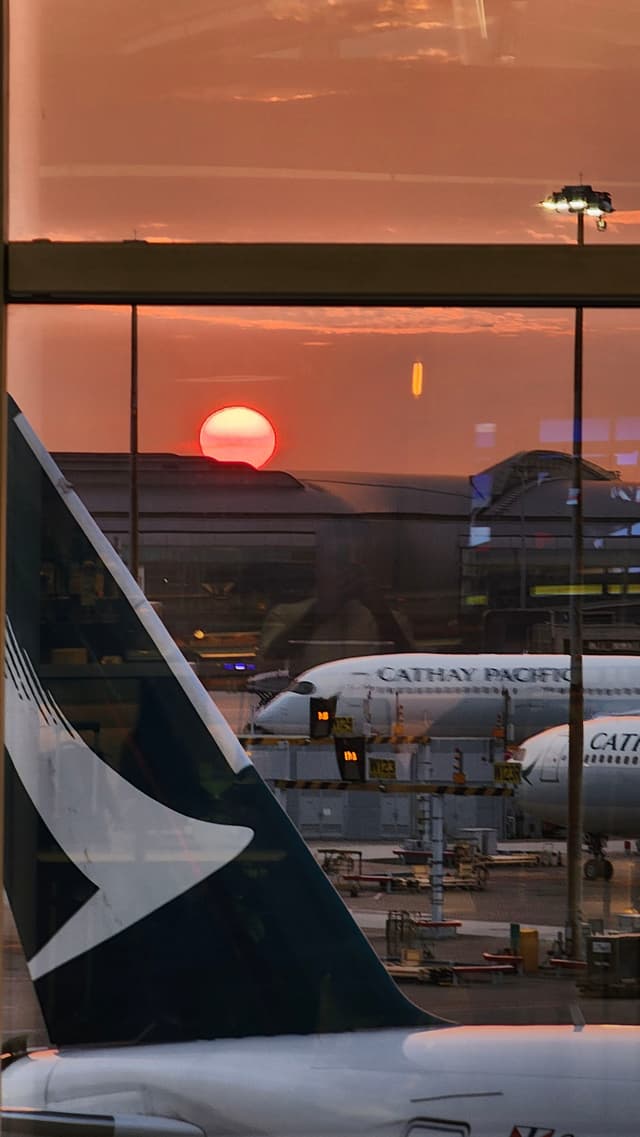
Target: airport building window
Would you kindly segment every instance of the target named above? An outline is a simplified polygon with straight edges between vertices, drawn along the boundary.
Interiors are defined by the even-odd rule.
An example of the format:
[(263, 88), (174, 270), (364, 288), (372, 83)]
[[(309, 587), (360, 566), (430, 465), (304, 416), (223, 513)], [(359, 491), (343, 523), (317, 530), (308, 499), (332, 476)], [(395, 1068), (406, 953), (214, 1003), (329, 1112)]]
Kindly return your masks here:
[[(618, 1063), (618, 1038), (605, 1032), (587, 1103), (579, 1085), (559, 1120), (551, 1065), (569, 1080), (573, 1064), (542, 1057), (545, 1088), (530, 1116), (500, 1112), (506, 1098), (470, 1100), (468, 1069), (444, 1098), (414, 1056), (437, 1015), (505, 1027), (483, 1053), (501, 1085), (512, 1026), (571, 1024), (569, 1008), (589, 1001), (566, 960), (566, 865), (559, 816), (526, 813), (526, 786), (501, 797), (515, 749), (540, 727), (528, 661), (569, 651), (575, 303), (584, 316), (584, 655), (640, 657), (640, 418), (637, 413), (638, 219), (633, 129), (640, 88), (640, 16), (632, 0), (565, 5), (492, 1), (410, 4), (258, 0), (254, 3), (5, 0), (11, 33), (7, 355), (9, 390), (67, 480), (45, 477), (28, 456), (28, 431), (11, 434), (9, 526), (22, 537), (8, 552), (7, 884), (17, 928), (7, 919), (4, 989), (5, 1086), (30, 1091), (22, 1105), (99, 1113), (95, 1128), (152, 1130), (155, 1112), (177, 1137), (211, 1129), (296, 1128), (307, 1111), (318, 1126), (353, 1129), (363, 1071), (380, 1025), (419, 1030), (397, 1051), (385, 1049), (366, 1088), (368, 1112), (389, 1113), (389, 1053), (422, 1095), (395, 1121), (401, 1133), (473, 1133), (484, 1117), (491, 1132), (577, 1134), (617, 1108), (638, 1115), (606, 1081), (613, 1065), (636, 1094), (636, 1067)], [(329, 711), (334, 737), (314, 747), (252, 737), (252, 766), (212, 704), (247, 738), (274, 691), (320, 663), (390, 654), (406, 659), (423, 652), (456, 659), (449, 671), (390, 688), (387, 666)], [(630, 869), (612, 834), (588, 833), (595, 856), (584, 881), (590, 947), (580, 977), (603, 993), (596, 924), (628, 919)], [(600, 170), (616, 204), (604, 227), (587, 218), (579, 274), (574, 263), (575, 217), (536, 208), (562, 158), (570, 181), (581, 164)], [(174, 1087), (173, 1043), (196, 1041), (228, 1059), (215, 1065), (205, 1121)], [(430, 864), (401, 865), (438, 835), (442, 804), (445, 852), (444, 912), (458, 930), (426, 948), (420, 916), (437, 901)], [(640, 688), (628, 662), (591, 680), (588, 715), (632, 709)], [(304, 1074), (323, 1051), (335, 1093), (328, 1122), (304, 1101)], [(604, 753), (586, 734), (585, 778), (610, 784), (639, 754)], [(218, 435), (209, 416), (232, 409), (260, 413), (260, 434)], [(550, 797), (567, 775), (568, 754), (549, 749), (534, 774)], [(132, 373), (138, 378), (138, 542), (132, 539)], [(585, 1016), (636, 1022), (625, 975), (621, 1002), (606, 996)], [(72, 1061), (21, 1058), (22, 1035), (29, 1044), (86, 1046)], [(501, 709), (471, 738), (456, 715), (491, 698)], [(543, 712), (561, 723), (567, 677), (547, 676)], [(486, 1000), (472, 984), (486, 965), (508, 986), (508, 998)], [(231, 1072), (248, 1036), (255, 1077), (234, 1094)], [(100, 530), (137, 574), (143, 596), (131, 590), (100, 541)], [(339, 694), (305, 678), (288, 692), (299, 705), (311, 694), (330, 704)], [(100, 526), (92, 539), (71, 509), (71, 484)], [(325, 879), (328, 874), (371, 936), (372, 955)], [(94, 1086), (96, 1044), (108, 1046), (108, 1082)], [(447, 786), (440, 796), (397, 790), (430, 777)], [(522, 675), (479, 661), (524, 653)], [(431, 982), (409, 987), (397, 966), (427, 968)], [(519, 1069), (540, 1061), (533, 1035), (524, 1035)], [(33, 779), (20, 764), (37, 733), (40, 758)], [(444, 709), (438, 737), (423, 698), (427, 689)], [(285, 822), (281, 804), (311, 845), (312, 858)], [(155, 1042), (154, 1059), (138, 1077), (140, 1054)], [(588, 1026), (572, 1041), (598, 1047)], [(428, 761), (414, 739), (431, 737)], [(520, 861), (504, 865), (494, 843)], [(310, 730), (304, 715), (287, 733)], [(609, 835), (611, 863), (597, 848)], [(315, 1030), (331, 1034), (306, 1050)]]

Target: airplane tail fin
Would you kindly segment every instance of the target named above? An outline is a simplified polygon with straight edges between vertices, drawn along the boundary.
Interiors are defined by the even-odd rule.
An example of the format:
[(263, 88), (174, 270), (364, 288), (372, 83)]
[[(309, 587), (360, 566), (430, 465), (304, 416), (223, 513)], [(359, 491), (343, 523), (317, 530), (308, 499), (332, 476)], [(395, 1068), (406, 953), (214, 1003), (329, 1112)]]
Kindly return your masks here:
[(6, 888), (51, 1041), (57, 1045), (153, 1042), (442, 1024), (408, 1002), (393, 984), (338, 896), (133, 579), (14, 404), (10, 404), (6, 674)]

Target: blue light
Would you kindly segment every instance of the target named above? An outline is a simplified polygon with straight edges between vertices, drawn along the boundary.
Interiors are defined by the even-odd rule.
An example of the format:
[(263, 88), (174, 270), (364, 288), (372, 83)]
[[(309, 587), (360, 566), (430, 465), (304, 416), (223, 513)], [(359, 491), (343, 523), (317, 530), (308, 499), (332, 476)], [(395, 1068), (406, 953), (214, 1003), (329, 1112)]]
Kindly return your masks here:
[(488, 543), (491, 539), (491, 526), (481, 526), (471, 525), (469, 528), (469, 547), (474, 547)]

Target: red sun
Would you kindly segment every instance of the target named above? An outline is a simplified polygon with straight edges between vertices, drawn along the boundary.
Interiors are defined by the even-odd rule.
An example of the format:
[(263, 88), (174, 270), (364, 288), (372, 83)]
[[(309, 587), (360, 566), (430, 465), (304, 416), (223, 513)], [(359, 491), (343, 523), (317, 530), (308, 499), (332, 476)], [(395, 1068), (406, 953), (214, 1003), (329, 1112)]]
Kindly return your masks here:
[(230, 406), (212, 413), (204, 422), (200, 431), (200, 444), (203, 454), (221, 461), (239, 461), (248, 463), (259, 469), (273, 456), (276, 444), (275, 430), (266, 416), (257, 411), (245, 406)]

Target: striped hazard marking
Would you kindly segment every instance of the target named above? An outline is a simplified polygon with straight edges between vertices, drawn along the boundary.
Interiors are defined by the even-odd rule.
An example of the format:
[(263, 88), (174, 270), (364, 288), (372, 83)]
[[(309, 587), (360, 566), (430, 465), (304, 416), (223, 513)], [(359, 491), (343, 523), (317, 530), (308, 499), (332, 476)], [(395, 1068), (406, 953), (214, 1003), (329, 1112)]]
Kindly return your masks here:
[(308, 779), (275, 779), (272, 784), (278, 789), (321, 790), (351, 790), (355, 791), (406, 794), (411, 793), (461, 796), (494, 797), (512, 796), (513, 790), (509, 787), (483, 786), (460, 786), (447, 783), (443, 784), (403, 782), (384, 782), (372, 781), (366, 782)]
[[(336, 738), (352, 737), (352, 732), (344, 733), (334, 730), (333, 734), (324, 738), (312, 738), (308, 736), (296, 736), (256, 735), (242, 734), (238, 735), (239, 740), (250, 748), (277, 745), (286, 742), (293, 745), (304, 746), (311, 745), (315, 747), (334, 743)], [(406, 735), (396, 734), (379, 735), (381, 734), (365, 736), (365, 744), (371, 745), (403, 743), (410, 744), (427, 744), (431, 741), (430, 736), (422, 735)]]

